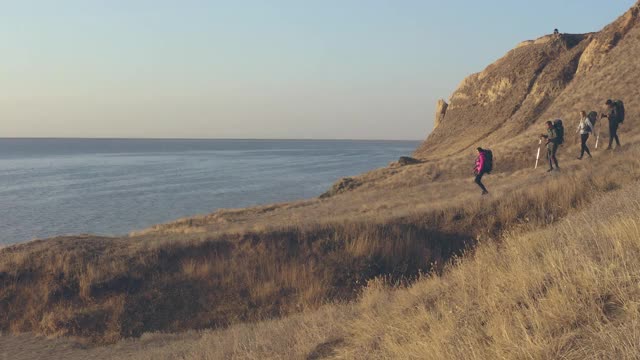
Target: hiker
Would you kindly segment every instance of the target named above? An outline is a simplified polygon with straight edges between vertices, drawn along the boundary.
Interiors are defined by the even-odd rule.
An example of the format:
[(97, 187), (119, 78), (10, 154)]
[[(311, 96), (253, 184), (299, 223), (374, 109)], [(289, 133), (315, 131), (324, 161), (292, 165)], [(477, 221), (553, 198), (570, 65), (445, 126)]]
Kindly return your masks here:
[(546, 139), (547, 157), (549, 161), (549, 168), (546, 172), (550, 172), (554, 170), (553, 164), (558, 171), (559, 169), (558, 161), (556, 155), (558, 147), (560, 143), (560, 138), (556, 127), (552, 121), (546, 121), (547, 130), (547, 134), (542, 134), (541, 137)]
[(487, 167), (489, 164), (487, 153), (488, 152), (480, 147), (477, 148), (478, 155), (475, 162), (474, 172), (475, 176), (475, 182), (482, 190), (482, 195), (486, 195), (488, 192), (486, 188), (481, 181), (484, 174), (491, 171)]
[(560, 35), (559, 34), (559, 30), (557, 28), (553, 30), (555, 31), (552, 33), (556, 36)]
[(580, 121), (576, 133), (580, 133), (581, 143), (581, 150), (580, 155), (577, 159), (581, 160), (586, 152), (589, 158), (593, 158), (587, 145), (587, 141), (590, 135), (593, 131), (593, 125), (591, 121), (587, 115), (586, 111), (580, 111)]
[(621, 145), (617, 133), (618, 128), (624, 119), (623, 118), (620, 110), (616, 103), (613, 100), (609, 99), (605, 103), (608, 109), (606, 114), (602, 114), (601, 117), (608, 118), (609, 124), (609, 144), (606, 150), (611, 150), (614, 138), (618, 149)]

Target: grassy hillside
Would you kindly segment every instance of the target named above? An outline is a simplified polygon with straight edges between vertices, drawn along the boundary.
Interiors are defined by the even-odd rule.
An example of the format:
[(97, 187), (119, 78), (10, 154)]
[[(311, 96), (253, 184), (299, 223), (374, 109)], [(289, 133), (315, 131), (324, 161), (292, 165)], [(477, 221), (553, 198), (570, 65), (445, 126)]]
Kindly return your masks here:
[(345, 346), (336, 350), (337, 357), (353, 359), (394, 358), (467, 359), (637, 359), (640, 355), (640, 289), (638, 285), (640, 274), (640, 192), (635, 184), (608, 197), (598, 197), (592, 206), (571, 216), (554, 227), (506, 235), (499, 241), (483, 243), (468, 258), (458, 261), (448, 269), (446, 276), (427, 278), (406, 289), (392, 292), (379, 282), (370, 285), (359, 300), (357, 314), (345, 327)]
[(638, 285), (640, 274), (640, 188), (634, 183), (607, 195), (593, 194), (593, 203), (550, 227), (525, 226), (498, 239), (481, 242), (474, 251), (450, 264), (441, 276), (426, 276), (410, 286), (397, 288), (382, 279), (370, 283), (353, 305), (334, 305), (313, 313), (278, 321), (235, 327), (226, 331), (207, 333), (193, 342), (177, 342), (162, 351), (167, 358), (180, 352), (187, 359), (212, 358), (260, 358), (401, 359), (637, 359), (640, 354), (640, 289)]
[(187, 240), (178, 236), (159, 238), (157, 242), (142, 242), (129, 239), (62, 238), (31, 242), (6, 248), (0, 253), (0, 303), (2, 316), (0, 324), (3, 331), (20, 332), (28, 331), (48, 335), (85, 337), (100, 342), (108, 342), (153, 331), (177, 331), (225, 326), (233, 323), (262, 320), (317, 307), (328, 301), (354, 299), (361, 287), (369, 280), (382, 275), (390, 281), (406, 281), (434, 269), (440, 272), (448, 259), (476, 241), (498, 237), (506, 231), (549, 224), (592, 201), (594, 195), (616, 189), (640, 178), (640, 158), (637, 147), (623, 152), (601, 154), (592, 162), (567, 166), (566, 173), (540, 178), (511, 176), (508, 180), (526, 186), (494, 198), (472, 197), (454, 206), (376, 222), (352, 222), (295, 226), (258, 232), (250, 232)]
[[(223, 330), (175, 335), (148, 334), (137, 340), (128, 340), (106, 347), (79, 349), (67, 341), (41, 340), (30, 345), (36, 350), (47, 348), (64, 350), (67, 357), (162, 359), (278, 358), (283, 359), (386, 359), (390, 358), (417, 359), (493, 359), (497, 358), (564, 359), (636, 359), (640, 353), (640, 314), (638, 281), (640, 277), (640, 186), (640, 148), (606, 155), (572, 174), (543, 178), (539, 184), (490, 203), (493, 216), (484, 215), (471, 205), (440, 219), (453, 227), (477, 224), (480, 229), (502, 228), (509, 231), (483, 233), (475, 247), (450, 262), (440, 272), (421, 276), (411, 283), (397, 282), (392, 276), (369, 281), (351, 303), (332, 303), (278, 320), (238, 324)], [(23, 337), (0, 337), (0, 345), (7, 347), (29, 344)]]

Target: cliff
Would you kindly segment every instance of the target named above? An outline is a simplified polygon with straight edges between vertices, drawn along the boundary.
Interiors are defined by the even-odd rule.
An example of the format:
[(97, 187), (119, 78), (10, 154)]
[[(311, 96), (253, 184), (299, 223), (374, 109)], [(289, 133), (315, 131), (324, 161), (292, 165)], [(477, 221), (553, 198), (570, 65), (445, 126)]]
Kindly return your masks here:
[[(515, 140), (522, 141), (522, 134), (530, 134), (529, 130), (544, 121), (554, 118), (574, 119), (579, 110), (601, 109), (606, 98), (621, 98), (632, 104), (629, 108), (636, 109), (638, 104), (638, 85), (640, 81), (639, 63), (640, 49), (640, 35), (638, 15), (640, 4), (639, 2), (621, 17), (597, 33), (548, 35), (533, 41), (525, 41), (483, 71), (467, 77), (449, 99), (447, 107), (440, 100), (437, 105), (436, 127), (426, 140), (415, 152), (415, 157), (426, 158), (454, 154), (477, 146), (490, 147), (500, 147)], [(631, 116), (635, 117), (638, 113), (633, 109)]]

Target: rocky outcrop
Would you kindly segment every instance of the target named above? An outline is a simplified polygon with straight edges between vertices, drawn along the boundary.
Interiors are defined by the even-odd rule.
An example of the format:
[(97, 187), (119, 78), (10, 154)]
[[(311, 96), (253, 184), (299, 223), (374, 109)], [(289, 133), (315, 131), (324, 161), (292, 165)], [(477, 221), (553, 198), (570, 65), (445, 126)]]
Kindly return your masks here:
[(404, 166), (417, 164), (421, 163), (421, 161), (411, 157), (403, 156), (399, 158), (398, 163), (400, 166)]
[(436, 106), (436, 112), (434, 122), (434, 128), (436, 128), (440, 125), (444, 118), (448, 107), (448, 103), (445, 100), (441, 99), (437, 101)]
[(582, 73), (587, 72), (597, 65), (600, 64), (607, 55), (633, 28), (639, 21), (640, 3), (637, 3), (616, 22), (606, 27), (600, 32), (594, 36), (588, 47), (585, 50), (583, 55), (580, 60), (577, 72)]
[(393, 162), (389, 163), (388, 167), (391, 168), (397, 168), (406, 166), (420, 164), (424, 162), (420, 160), (412, 157), (406, 156), (401, 156), (398, 160)]
[(354, 189), (360, 186), (362, 183), (356, 179), (350, 177), (346, 177), (341, 179), (334, 183), (330, 190), (322, 194), (321, 194), (319, 198), (323, 199), (331, 197)]

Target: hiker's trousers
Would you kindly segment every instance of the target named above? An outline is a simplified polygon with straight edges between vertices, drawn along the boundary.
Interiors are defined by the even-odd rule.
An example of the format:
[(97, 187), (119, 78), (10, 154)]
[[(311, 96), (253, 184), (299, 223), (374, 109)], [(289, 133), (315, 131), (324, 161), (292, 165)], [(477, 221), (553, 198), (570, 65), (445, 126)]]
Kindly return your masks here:
[(475, 179), (475, 183), (485, 192), (487, 192), (487, 190), (481, 181), (483, 176), (486, 173), (483, 171), (479, 172), (481, 173), (476, 174)]
[(620, 142), (617, 133), (618, 128), (619, 124), (618, 125), (617, 121), (611, 121), (610, 119), (609, 124), (609, 143), (608, 147), (611, 148), (614, 140), (615, 139), (617, 146), (620, 147)]
[(547, 144), (547, 155), (549, 163), (549, 167), (552, 168), (555, 163), (556, 168), (559, 168), (558, 161), (556, 157), (557, 150), (559, 145), (556, 143), (550, 142), (552, 143)]
[(590, 156), (591, 156), (589, 148), (587, 146), (587, 141), (589, 137), (589, 133), (585, 133), (587, 134), (581, 134), (581, 149), (580, 158), (582, 158), (583, 157), (585, 152)]

